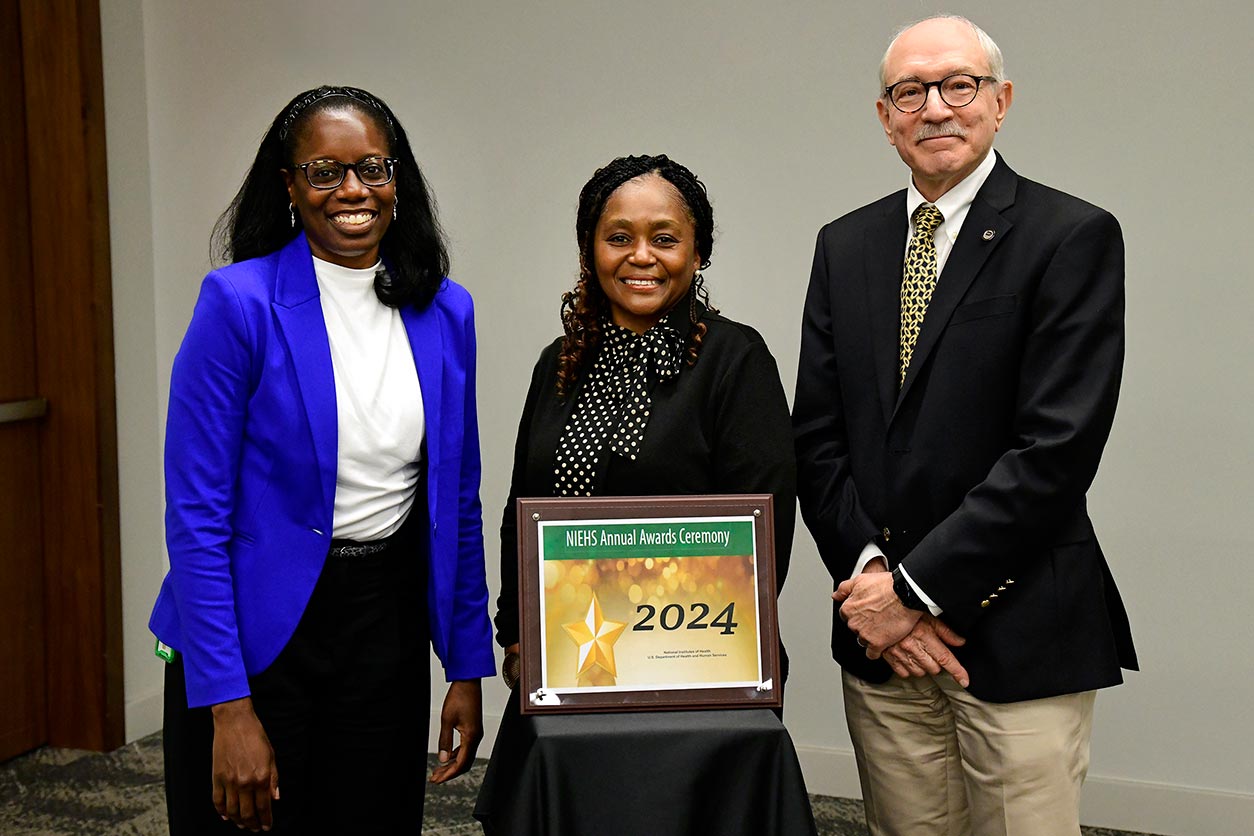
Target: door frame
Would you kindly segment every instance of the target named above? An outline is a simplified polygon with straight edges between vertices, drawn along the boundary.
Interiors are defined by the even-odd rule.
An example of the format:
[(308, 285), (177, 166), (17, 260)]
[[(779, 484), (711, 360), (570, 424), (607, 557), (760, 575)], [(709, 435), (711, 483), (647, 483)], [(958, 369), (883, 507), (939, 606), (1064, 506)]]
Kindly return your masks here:
[(50, 745), (107, 751), (125, 743), (120, 547), (113, 324), (100, 10), (98, 0), (19, 0), (30, 191), (30, 232), (33, 272), (38, 392), (50, 405), (39, 430), (47, 681), (47, 741)]

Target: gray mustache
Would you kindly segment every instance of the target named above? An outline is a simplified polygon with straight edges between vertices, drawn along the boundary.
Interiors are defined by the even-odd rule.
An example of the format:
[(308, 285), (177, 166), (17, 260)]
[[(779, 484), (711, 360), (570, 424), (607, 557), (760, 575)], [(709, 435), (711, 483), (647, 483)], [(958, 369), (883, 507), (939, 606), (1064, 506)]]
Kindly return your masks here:
[(932, 138), (951, 136), (966, 138), (967, 131), (955, 121), (951, 120), (941, 123), (926, 123), (920, 126), (915, 135), (915, 140), (920, 141)]

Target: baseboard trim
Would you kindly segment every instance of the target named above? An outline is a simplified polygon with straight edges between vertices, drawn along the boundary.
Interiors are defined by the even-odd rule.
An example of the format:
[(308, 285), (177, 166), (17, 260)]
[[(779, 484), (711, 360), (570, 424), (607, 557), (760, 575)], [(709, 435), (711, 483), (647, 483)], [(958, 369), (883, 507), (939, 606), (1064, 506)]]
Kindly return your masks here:
[(131, 742), (161, 730), (163, 721), (163, 691), (159, 689), (125, 701), (125, 736), (127, 741)]
[(1135, 781), (1089, 774), (1081, 801), (1081, 820), (1089, 825), (1173, 836), (1232, 836), (1239, 833), (1247, 833), (1254, 819), (1254, 794), (1230, 792), (1152, 782)]
[(860, 799), (862, 795), (853, 750), (833, 747), (821, 747), (809, 745), (798, 745), (796, 750), (809, 793), (836, 797)]
[[(1229, 836), (1247, 831), (1254, 818), (1254, 794), (1226, 792), (1183, 786), (1121, 779), (1090, 774), (1085, 784), (1081, 805), (1081, 820), (1085, 825), (1171, 836)], [(850, 798), (861, 798), (855, 757), (851, 749), (800, 745), (797, 750), (809, 793)]]

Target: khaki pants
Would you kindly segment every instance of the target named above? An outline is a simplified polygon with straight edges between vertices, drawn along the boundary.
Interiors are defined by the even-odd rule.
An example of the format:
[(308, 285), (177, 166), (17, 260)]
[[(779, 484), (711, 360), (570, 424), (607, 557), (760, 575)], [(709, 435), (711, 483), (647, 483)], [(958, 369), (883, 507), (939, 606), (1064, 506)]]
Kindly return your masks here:
[(868, 825), (874, 836), (1079, 836), (1079, 795), (1089, 762), (1089, 749), (1095, 691), (1042, 699), (1006, 704), (984, 702), (969, 695), (948, 675), (905, 679), (895, 676), (883, 685), (869, 684), (847, 673), (843, 675), (846, 718), (855, 749)]

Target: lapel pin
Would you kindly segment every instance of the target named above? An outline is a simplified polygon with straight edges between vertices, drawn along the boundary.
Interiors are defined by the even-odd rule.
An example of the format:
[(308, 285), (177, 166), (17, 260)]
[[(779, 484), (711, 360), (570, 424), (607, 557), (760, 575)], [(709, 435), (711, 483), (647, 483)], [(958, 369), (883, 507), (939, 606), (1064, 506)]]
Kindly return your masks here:
[(983, 233), (983, 240), (988, 241), (992, 240), (996, 234), (994, 229), (986, 229)]

